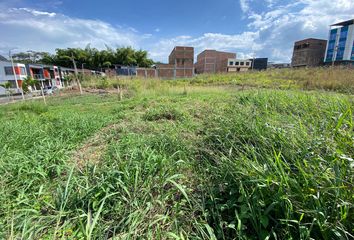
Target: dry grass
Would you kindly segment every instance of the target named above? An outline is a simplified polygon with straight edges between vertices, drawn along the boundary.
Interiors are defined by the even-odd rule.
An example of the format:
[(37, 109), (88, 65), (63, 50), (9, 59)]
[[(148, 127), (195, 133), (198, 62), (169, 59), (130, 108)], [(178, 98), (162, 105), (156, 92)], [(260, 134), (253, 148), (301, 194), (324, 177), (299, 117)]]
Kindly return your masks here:
[(93, 136), (85, 141), (80, 148), (76, 150), (73, 155), (73, 162), (78, 168), (82, 170), (84, 166), (85, 166), (89, 163), (90, 164), (98, 164), (106, 150), (108, 142), (110, 138), (110, 132), (115, 130), (119, 127), (118, 126), (117, 124), (112, 124), (106, 127), (105, 127), (98, 132)]
[(195, 91), (199, 91), (200, 87), (213, 86), (218, 86), (228, 89), (230, 85), (235, 86), (242, 90), (250, 88), (292, 89), (315, 90), (336, 91), (346, 93), (354, 93), (354, 69), (346, 67), (333, 67), (329, 68), (315, 68), (293, 69), (276, 69), (264, 71), (252, 71), (244, 73), (216, 74), (212, 74), (198, 75), (193, 78), (187, 79), (167, 80), (160, 79), (128, 78), (119, 77), (115, 78), (97, 78), (88, 80), (83, 83), (83, 87), (104, 89), (115, 88), (119, 86), (126, 89), (146, 95), (150, 95), (151, 93), (166, 94), (187, 90), (192, 91), (196, 87)]

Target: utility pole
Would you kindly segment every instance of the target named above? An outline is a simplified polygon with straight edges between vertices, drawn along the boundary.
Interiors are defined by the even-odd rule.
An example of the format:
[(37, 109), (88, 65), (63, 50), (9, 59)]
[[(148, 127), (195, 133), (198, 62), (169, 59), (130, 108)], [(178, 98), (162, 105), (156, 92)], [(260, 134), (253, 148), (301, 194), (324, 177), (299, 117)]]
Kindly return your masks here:
[(80, 81), (79, 82), (78, 76), (78, 72), (75, 60), (73, 56), (73, 55), (72, 53), (71, 60), (72, 60), (75, 72), (76, 80), (78, 84), (80, 91), (81, 96), (83, 94)]
[(16, 75), (13, 59), (11, 53), (11, 50), (14, 50), (15, 49), (13, 49), (9, 50), (9, 55), (11, 62), (13, 72), (15, 80), (17, 90), (20, 90), (22, 96), (22, 99), (25, 100), (25, 99), (22, 87), (21, 86), (21, 90), (19, 87), (17, 79), (17, 73)]

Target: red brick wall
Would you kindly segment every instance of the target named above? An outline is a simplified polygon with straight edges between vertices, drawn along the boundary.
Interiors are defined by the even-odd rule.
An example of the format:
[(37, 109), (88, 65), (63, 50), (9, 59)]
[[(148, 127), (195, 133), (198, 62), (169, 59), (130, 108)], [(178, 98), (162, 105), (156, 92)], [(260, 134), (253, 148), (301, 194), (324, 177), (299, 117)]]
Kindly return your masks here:
[(236, 58), (236, 54), (234, 53), (222, 52), (214, 50), (205, 50), (197, 56), (197, 63), (195, 64), (197, 73), (207, 73), (222, 72), (226, 72), (227, 70), (227, 65), (225, 65), (225, 61), (229, 58)]
[(147, 78), (155, 78), (156, 76), (157, 70), (154, 68), (138, 68), (137, 71), (137, 76)]
[(160, 64), (156, 66), (157, 70), (157, 74), (159, 78), (173, 78), (174, 76), (174, 65), (172, 64)]

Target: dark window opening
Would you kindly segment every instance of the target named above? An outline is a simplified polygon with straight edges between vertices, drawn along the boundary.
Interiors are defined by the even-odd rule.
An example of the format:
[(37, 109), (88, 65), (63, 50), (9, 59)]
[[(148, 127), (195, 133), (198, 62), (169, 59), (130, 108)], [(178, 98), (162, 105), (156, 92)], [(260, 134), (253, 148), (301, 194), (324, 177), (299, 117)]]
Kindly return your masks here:
[(11, 67), (4, 67), (5, 73), (7, 75), (14, 75), (13, 72), (13, 68)]

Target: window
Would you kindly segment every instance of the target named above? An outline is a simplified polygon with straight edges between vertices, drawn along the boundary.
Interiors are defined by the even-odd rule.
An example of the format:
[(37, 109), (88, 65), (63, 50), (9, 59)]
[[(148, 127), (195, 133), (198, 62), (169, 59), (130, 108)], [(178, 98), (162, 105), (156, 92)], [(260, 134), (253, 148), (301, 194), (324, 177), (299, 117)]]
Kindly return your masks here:
[[(16, 75), (26, 75), (26, 71), (24, 67), (16, 67), (18, 66), (14, 67), (15, 69)], [(5, 73), (7, 75), (14, 75), (13, 72), (13, 67), (9, 66), (5, 66), (7, 67), (4, 67)]]
[(335, 43), (333, 42), (332, 42), (328, 44), (328, 51), (332, 50), (333, 51), (335, 47)]
[(240, 65), (243, 66), (244, 66), (244, 62), (240, 62)]
[(342, 27), (340, 33), (340, 39), (346, 39), (347, 38), (348, 30), (348, 26), (344, 26), (346, 27)]
[(229, 63), (230, 66), (233, 66), (234, 64), (233, 60), (232, 62), (231, 60)]
[(8, 75), (14, 75), (13, 72), (13, 68), (11, 67), (4, 67), (5, 71), (5, 74)]
[(330, 37), (329, 40), (331, 41), (335, 41), (336, 39), (337, 33), (337, 29), (332, 29), (330, 33)]
[(236, 62), (235, 65), (238, 66), (239, 66), (239, 62)]
[(24, 67), (20, 67), (20, 75), (26, 75), (26, 69)]
[(249, 66), (250, 64), (250, 62), (246, 62), (246, 66)]

